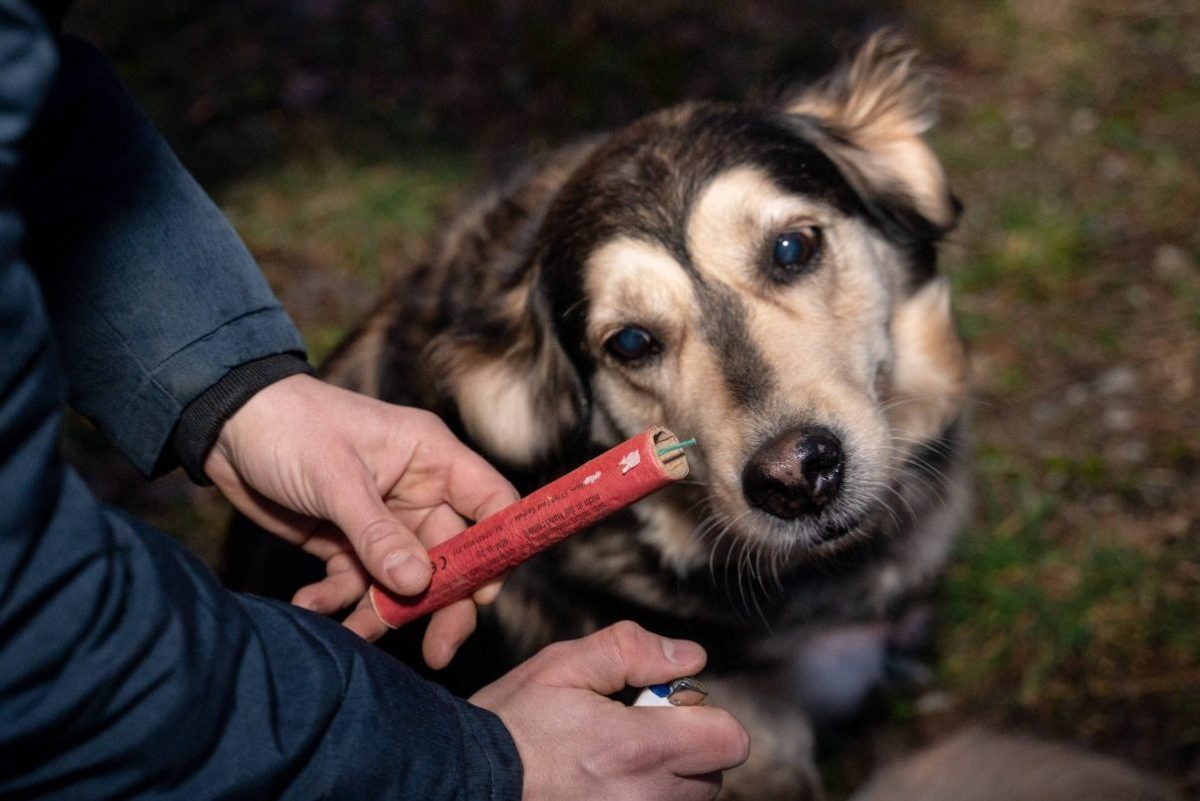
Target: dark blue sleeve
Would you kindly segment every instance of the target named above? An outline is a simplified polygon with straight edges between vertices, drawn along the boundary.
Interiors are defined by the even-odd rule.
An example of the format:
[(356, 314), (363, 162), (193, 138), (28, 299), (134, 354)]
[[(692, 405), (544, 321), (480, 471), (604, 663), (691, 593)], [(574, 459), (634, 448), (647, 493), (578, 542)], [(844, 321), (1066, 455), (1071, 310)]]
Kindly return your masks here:
[(335, 624), (293, 607), (229, 593), (181, 546), (98, 502), (58, 455), (57, 445), (67, 382), (39, 282), (21, 254), (22, 222), (11, 192), (33, 119), (49, 88), (56, 62), (55, 48), (39, 17), (19, 0), (0, 0), (0, 682), (0, 798), (9, 799), (319, 799), (517, 800), (523, 777), (513, 742), (498, 718), (444, 692)]
[(48, 522), (17, 568), (2, 571), (8, 591), (0, 610), (0, 627), (5, 633), (0, 670), (0, 798), (126, 799), (144, 797), (183, 799), (324, 799), (519, 800), (522, 773), (511, 739), (498, 719), (416, 676), (404, 666), (328, 620), (278, 602), (232, 594), (219, 587), (206, 567), (168, 538), (99, 504), (68, 470), (61, 477)]
[(275, 354), (305, 352), (302, 340), (229, 223), (182, 166), (151, 123), (131, 99), (102, 56), (89, 45), (69, 37), (57, 39), (61, 65), (32, 138), (21, 180), (20, 205), (28, 227), (26, 253), (40, 280), (68, 374), (71, 404), (87, 417), (147, 475), (174, 465), (166, 445), (183, 409), (235, 367)]

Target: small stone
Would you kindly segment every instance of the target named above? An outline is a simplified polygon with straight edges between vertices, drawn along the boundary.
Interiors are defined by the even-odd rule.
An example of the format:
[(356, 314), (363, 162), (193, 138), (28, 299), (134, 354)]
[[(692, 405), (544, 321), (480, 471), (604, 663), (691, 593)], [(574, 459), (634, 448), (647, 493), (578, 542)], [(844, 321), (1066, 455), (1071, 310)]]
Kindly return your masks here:
[(1125, 294), (1127, 302), (1135, 309), (1142, 309), (1147, 305), (1150, 299), (1150, 295), (1145, 286), (1141, 284), (1133, 284), (1127, 289)]
[(1149, 445), (1143, 440), (1128, 440), (1114, 444), (1110, 450), (1112, 460), (1130, 464), (1140, 464), (1145, 462), (1149, 454)]
[(1110, 407), (1104, 411), (1103, 419), (1105, 426), (1110, 430), (1116, 432), (1121, 432), (1128, 431), (1134, 427), (1136, 420), (1134, 413), (1129, 409), (1121, 407)]
[(1116, 154), (1108, 154), (1101, 159), (1099, 166), (1099, 171), (1103, 178), (1110, 182), (1115, 182), (1125, 177), (1128, 172), (1128, 163), (1124, 158)]
[(1105, 396), (1128, 395), (1138, 388), (1138, 374), (1130, 365), (1119, 365), (1107, 371), (1096, 380), (1095, 385), (1098, 392)]
[(1068, 126), (1069, 125), (1070, 132), (1077, 136), (1085, 136), (1094, 132), (1097, 128), (1099, 124), (1099, 118), (1097, 114), (1093, 109), (1087, 108), (1079, 108), (1070, 115)]
[(1161, 281), (1172, 281), (1183, 277), (1193, 270), (1193, 261), (1189, 253), (1182, 247), (1170, 243), (1161, 245), (1156, 249), (1152, 264), (1152, 269), (1156, 278)]

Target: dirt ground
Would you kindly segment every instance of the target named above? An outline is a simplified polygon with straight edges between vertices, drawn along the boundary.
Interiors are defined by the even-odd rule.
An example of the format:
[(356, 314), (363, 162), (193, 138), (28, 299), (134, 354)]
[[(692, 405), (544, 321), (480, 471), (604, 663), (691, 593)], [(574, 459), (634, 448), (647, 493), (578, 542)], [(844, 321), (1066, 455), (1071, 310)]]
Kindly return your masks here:
[[(1134, 760), (1200, 798), (1200, 245), (1200, 6), (1187, 1), (1019, 0), (823, 4), (680, 2), (522, 2), (410, 4), (329, 0), (141, 3), (83, 0), (71, 24), (110, 51), (134, 91), (240, 230), (319, 358), (365, 310), (395, 264), (416, 256), (443, 213), (526, 154), (689, 96), (737, 98), (754, 87), (823, 70), (843, 43), (882, 23), (900, 24), (941, 71), (944, 101), (934, 143), (967, 210), (943, 257), (975, 365), (972, 413), (977, 471), (977, 507), (936, 598), (935, 677), (921, 692), (877, 699), (862, 719), (826, 735), (821, 754), (835, 797), (859, 782), (868, 764), (973, 720), (1061, 737)], [(103, 496), (149, 516), (214, 562), (227, 512), (217, 499), (176, 476), (147, 486), (80, 420), (71, 420), (65, 447)]]

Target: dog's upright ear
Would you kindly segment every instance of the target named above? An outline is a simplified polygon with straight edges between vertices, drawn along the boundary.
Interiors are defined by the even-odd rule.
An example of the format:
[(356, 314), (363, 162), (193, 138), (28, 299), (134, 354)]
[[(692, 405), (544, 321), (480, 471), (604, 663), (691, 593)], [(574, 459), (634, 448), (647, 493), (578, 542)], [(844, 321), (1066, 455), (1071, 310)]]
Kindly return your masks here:
[(865, 198), (900, 199), (924, 219), (933, 232), (945, 233), (957, 223), (960, 206), (949, 189), (944, 169), (922, 137), (936, 121), (936, 98), (930, 71), (918, 65), (916, 51), (889, 30), (873, 34), (852, 59), (824, 80), (784, 99), (783, 108), (787, 113), (816, 123), (824, 149)]
[(563, 350), (549, 322), (549, 315), (535, 285), (537, 271), (530, 269), (521, 283), (495, 298), (473, 319), (467, 320), (436, 337), (427, 351), (432, 374), (437, 376), (444, 396), (451, 398), (466, 431), (475, 445), (490, 459), (515, 469), (530, 470), (543, 465), (546, 459), (560, 454), (570, 437), (581, 430), (586, 422), (587, 394), (580, 377)]

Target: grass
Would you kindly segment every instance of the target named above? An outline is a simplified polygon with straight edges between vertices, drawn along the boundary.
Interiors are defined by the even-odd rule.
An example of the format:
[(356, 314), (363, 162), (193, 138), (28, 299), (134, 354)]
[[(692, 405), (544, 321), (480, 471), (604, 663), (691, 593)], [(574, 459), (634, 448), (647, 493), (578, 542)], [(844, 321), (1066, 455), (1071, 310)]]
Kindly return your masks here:
[(272, 285), (303, 331), (312, 361), (319, 362), (361, 317), (367, 306), (386, 284), (386, 276), (397, 263), (418, 258), (441, 215), (440, 211), (473, 176), (477, 167), (467, 158), (426, 150), (407, 159), (396, 158), (385, 162), (366, 162), (328, 152), (315, 159), (289, 162), (278, 170), (233, 182), (220, 196), (222, 207), (252, 251), (258, 256)]

